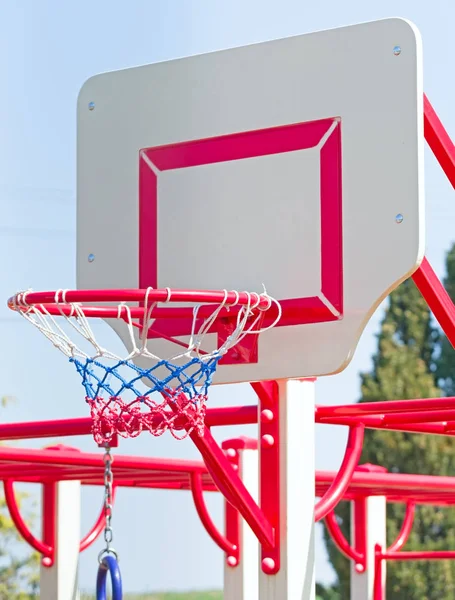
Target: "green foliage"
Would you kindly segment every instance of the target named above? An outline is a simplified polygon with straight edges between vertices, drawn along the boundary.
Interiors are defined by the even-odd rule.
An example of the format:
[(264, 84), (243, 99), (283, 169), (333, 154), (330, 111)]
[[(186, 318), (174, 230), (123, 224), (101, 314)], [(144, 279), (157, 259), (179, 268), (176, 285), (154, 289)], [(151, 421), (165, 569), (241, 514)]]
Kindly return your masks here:
[[(0, 496), (0, 599), (15, 598), (22, 600), (35, 597), (39, 584), (39, 557), (37, 553), (29, 551), (29, 547), (23, 541), (17, 532), (8, 512), (4, 498)], [(19, 499), (23, 499), (25, 495), (20, 495)]]
[[(412, 280), (408, 280), (392, 293), (378, 337), (378, 348), (373, 360), (372, 372), (361, 374), (361, 402), (368, 402), (402, 399), (436, 397), (442, 394), (437, 385), (435, 372), (439, 373), (438, 351), (439, 335), (433, 326), (428, 308)], [(455, 447), (452, 439), (441, 436), (418, 435), (389, 431), (366, 431), (366, 437), (361, 461), (384, 466), (391, 472), (453, 475), (453, 465), (455, 457)], [(387, 568), (387, 600), (448, 600), (453, 598), (455, 590), (455, 563), (447, 561), (426, 562), (389, 562)], [(413, 531), (406, 546), (406, 550), (420, 550), (453, 549), (455, 545), (455, 510), (429, 507), (418, 507)], [(325, 530), (326, 544), (330, 559), (338, 577), (338, 589), (342, 598), (349, 598), (349, 563), (334, 546)], [(387, 543), (392, 543), (400, 530), (405, 508), (397, 504), (390, 504), (387, 513)], [(336, 509), (344, 535), (349, 539), (350, 515), (347, 503), (343, 503)], [(455, 261), (453, 261), (453, 271), (455, 275)], [(455, 291), (455, 277), (452, 284)]]
[[(39, 586), (39, 557), (38, 553), (30, 551), (28, 544), (24, 542), (16, 530), (8, 511), (3, 493), (0, 493), (0, 599), (28, 600), (36, 597)], [(16, 399), (12, 396), (2, 396), (0, 400), (0, 405), (4, 408)], [(20, 509), (27, 498), (27, 494), (16, 494)], [(30, 524), (34, 518), (33, 514), (27, 514), (26, 519)]]
[(319, 583), (316, 583), (316, 600), (342, 600), (341, 596), (336, 587), (330, 586), (326, 587)]
[[(440, 347), (440, 355), (438, 359), (436, 373), (439, 384), (446, 396), (455, 396), (455, 352), (447, 338), (442, 336)], [(446, 263), (446, 277), (444, 283), (446, 289), (453, 302), (455, 302), (455, 243), (447, 254)]]

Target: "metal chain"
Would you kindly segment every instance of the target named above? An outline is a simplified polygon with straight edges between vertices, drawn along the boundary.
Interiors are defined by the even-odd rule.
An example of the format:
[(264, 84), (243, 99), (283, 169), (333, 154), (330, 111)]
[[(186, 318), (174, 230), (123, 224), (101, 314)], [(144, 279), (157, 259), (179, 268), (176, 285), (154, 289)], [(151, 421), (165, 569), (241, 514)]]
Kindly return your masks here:
[(105, 467), (104, 472), (104, 486), (105, 490), (104, 499), (104, 511), (105, 519), (104, 538), (106, 545), (99, 555), (99, 561), (102, 562), (102, 557), (108, 554), (114, 554), (117, 558), (117, 553), (111, 546), (113, 539), (113, 531), (111, 526), (113, 502), (113, 473), (112, 468), (113, 458), (111, 454), (111, 450), (109, 446), (106, 446), (105, 454), (104, 454), (103, 459)]

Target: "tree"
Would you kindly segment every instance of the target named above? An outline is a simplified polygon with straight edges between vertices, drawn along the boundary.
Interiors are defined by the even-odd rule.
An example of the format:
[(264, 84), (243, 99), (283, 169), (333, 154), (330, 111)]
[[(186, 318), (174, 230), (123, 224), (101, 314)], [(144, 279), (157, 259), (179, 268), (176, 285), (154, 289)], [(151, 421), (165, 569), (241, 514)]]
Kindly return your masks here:
[[(436, 383), (435, 364), (438, 348), (438, 331), (433, 327), (429, 309), (411, 279), (405, 282), (391, 294), (378, 337), (378, 345), (371, 372), (361, 374), (361, 402), (434, 397), (440, 396), (441, 392)], [(453, 474), (455, 447), (451, 439), (443, 436), (420, 435), (380, 430), (368, 430), (366, 434), (361, 461), (385, 466), (390, 472), (415, 473), (441, 475)], [(447, 561), (427, 562), (389, 562), (387, 566), (387, 600), (447, 600), (453, 598), (455, 590), (455, 563)], [(424, 507), (417, 507), (414, 528), (405, 549), (421, 550), (453, 549), (455, 545), (455, 510)], [(335, 547), (325, 530), (326, 544), (330, 559), (338, 577), (338, 588), (342, 598), (349, 598), (349, 563)], [(387, 516), (387, 543), (391, 544), (399, 532), (404, 514), (404, 505), (388, 505)], [(349, 507), (343, 502), (336, 511), (344, 534), (349, 540)]]
[(39, 588), (39, 555), (35, 552), (30, 552), (29, 548), (19, 535), (9, 515), (4, 498), (0, 497), (0, 599), (21, 600), (38, 597), (37, 593)]
[[(443, 391), (445, 396), (455, 396), (455, 352), (452, 346), (446, 337), (442, 336), (440, 347), (440, 353), (437, 362), (437, 366), (436, 373), (439, 385)], [(444, 286), (452, 300), (455, 301), (455, 243), (446, 256), (446, 276), (444, 282)]]
[[(28, 545), (19, 535), (9, 514), (4, 495), (0, 492), (0, 600), (23, 600), (38, 597), (37, 593), (39, 586), (39, 555), (35, 552), (31, 552)], [(0, 405), (4, 408), (15, 398), (5, 396), (0, 399)], [(18, 503), (23, 504), (28, 498), (28, 494), (18, 494)], [(33, 520), (33, 513), (28, 515), (28, 520)]]

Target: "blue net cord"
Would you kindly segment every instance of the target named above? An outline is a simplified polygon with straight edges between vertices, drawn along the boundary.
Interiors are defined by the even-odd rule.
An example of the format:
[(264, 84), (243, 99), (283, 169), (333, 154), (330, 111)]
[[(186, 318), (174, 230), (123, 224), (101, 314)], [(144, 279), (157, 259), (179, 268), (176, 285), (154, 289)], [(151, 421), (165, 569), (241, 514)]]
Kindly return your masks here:
[(196, 429), (202, 436), (203, 430), (208, 390), (220, 356), (207, 358), (193, 357), (179, 365), (167, 360), (161, 360), (146, 368), (142, 368), (130, 360), (118, 360), (110, 364), (91, 358), (82, 359), (70, 358), (81, 377), (93, 422), (93, 434), (97, 444), (107, 444), (116, 433), (123, 437), (136, 437), (145, 429), (157, 437), (168, 430), (180, 440)]

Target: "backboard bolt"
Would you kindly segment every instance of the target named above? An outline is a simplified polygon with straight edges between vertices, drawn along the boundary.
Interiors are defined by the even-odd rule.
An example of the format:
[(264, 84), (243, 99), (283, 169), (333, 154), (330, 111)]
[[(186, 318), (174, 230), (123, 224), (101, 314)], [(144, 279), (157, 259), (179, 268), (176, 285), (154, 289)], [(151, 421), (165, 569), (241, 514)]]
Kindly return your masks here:
[(95, 259), (95, 255), (91, 253), (88, 256), (88, 262), (93, 263)]
[(397, 46), (394, 47), (393, 52), (395, 56), (399, 56), (401, 53), (401, 47), (397, 45)]
[(95, 107), (95, 103), (93, 102), (89, 102), (88, 105), (88, 109), (91, 111), (93, 111)]
[(404, 218), (403, 214), (400, 213), (396, 215), (395, 220), (397, 224), (399, 224), (403, 222)]

